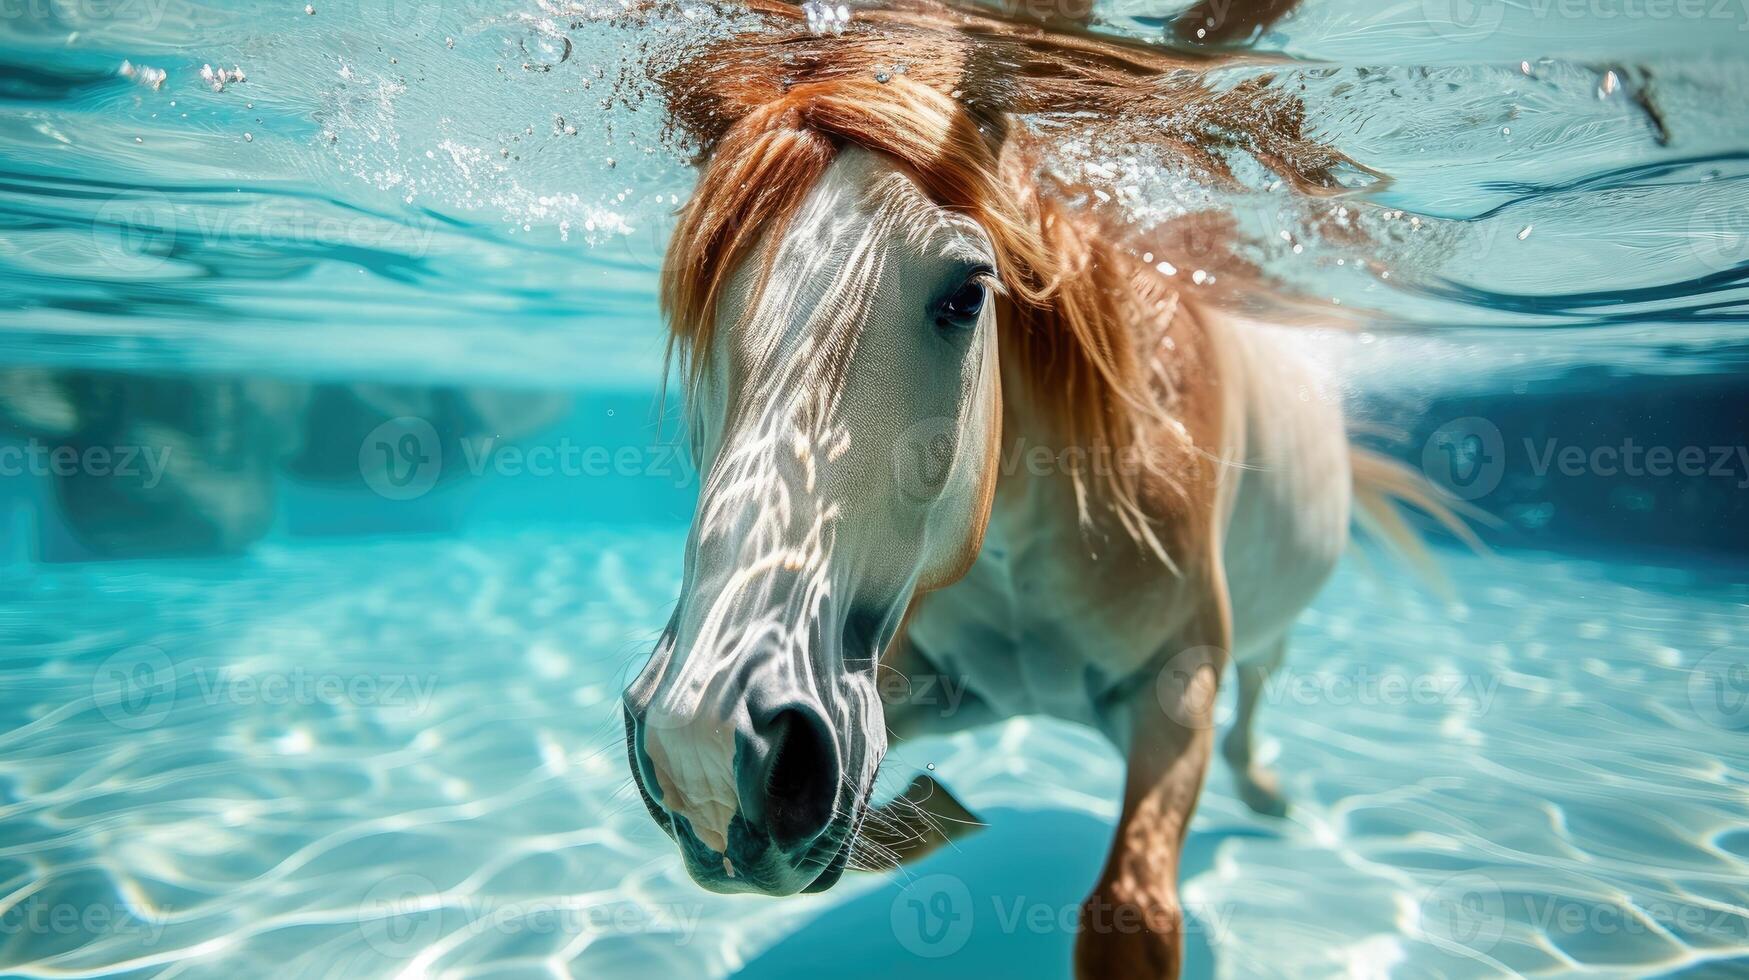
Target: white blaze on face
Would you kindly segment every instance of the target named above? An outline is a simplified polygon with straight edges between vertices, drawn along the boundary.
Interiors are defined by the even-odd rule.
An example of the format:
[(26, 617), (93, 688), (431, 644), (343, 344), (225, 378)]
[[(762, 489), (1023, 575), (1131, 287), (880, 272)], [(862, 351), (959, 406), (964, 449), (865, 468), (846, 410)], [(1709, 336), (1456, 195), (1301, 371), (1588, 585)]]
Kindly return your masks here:
[(731, 278), (704, 374), (689, 405), (704, 482), (688, 547), (686, 578), (672, 655), (646, 714), (645, 741), (666, 808), (686, 819), (704, 843), (721, 851), (737, 807), (736, 734), (747, 722), (749, 692), (790, 692), (820, 706), (836, 740), (850, 788), (864, 791), (885, 748), (884, 712), (875, 691), (872, 662), (918, 586), (955, 568), (980, 534), (998, 422), (993, 302), (973, 326), (950, 330), (940, 322), (941, 300), (995, 260), (986, 235), (973, 222), (935, 206), (885, 157), (849, 148), (839, 155), (791, 223), (762, 289), (759, 251)]
[(738, 807), (733, 768), (734, 749), (733, 728), (703, 712), (688, 719), (669, 709), (653, 706), (646, 720), (645, 742), (664, 805), (672, 812), (686, 818), (701, 841), (718, 852), (726, 850), (728, 826)]

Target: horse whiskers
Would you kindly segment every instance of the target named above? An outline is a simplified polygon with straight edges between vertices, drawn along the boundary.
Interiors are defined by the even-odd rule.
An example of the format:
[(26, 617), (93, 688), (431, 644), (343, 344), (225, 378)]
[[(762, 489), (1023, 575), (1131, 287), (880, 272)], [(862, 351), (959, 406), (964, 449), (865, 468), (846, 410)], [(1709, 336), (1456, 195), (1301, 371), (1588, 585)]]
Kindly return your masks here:
[(899, 851), (869, 836), (860, 827), (849, 839), (847, 844), (850, 849), (846, 864), (864, 872), (883, 872), (899, 868), (902, 863)]
[(904, 806), (910, 810), (915, 823), (907, 826), (914, 828), (920, 823), (922, 829), (913, 829), (913, 840), (925, 840), (931, 835), (940, 837), (945, 840), (951, 839), (941, 824), (937, 822), (937, 817), (922, 808), (918, 803), (900, 796)]
[[(882, 873), (902, 868), (905, 853), (910, 847), (937, 838), (951, 843), (952, 839), (939, 816), (929, 812), (913, 799), (902, 795), (879, 807), (871, 807), (866, 810), (862, 823), (851, 836), (849, 843), (851, 851), (848, 863), (859, 870)], [(967, 821), (953, 821), (970, 826), (977, 825)]]

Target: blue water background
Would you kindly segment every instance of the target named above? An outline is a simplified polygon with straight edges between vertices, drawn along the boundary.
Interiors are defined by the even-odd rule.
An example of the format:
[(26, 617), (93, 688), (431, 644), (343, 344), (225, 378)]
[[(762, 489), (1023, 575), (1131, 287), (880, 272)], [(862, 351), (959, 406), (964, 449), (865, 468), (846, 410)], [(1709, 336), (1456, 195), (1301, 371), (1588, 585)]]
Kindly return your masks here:
[[(468, 470), (467, 427), (437, 432), (447, 476), (427, 493), (393, 500), (356, 468), (340, 481), (307, 475), (360, 450), (356, 430), (309, 426), (305, 475), (274, 470), (262, 533), (233, 556), (101, 560), (42, 473), (0, 479), (0, 972), (29, 976), (647, 976), (652, 975), (1065, 976), (1073, 916), (1107, 844), (1122, 762), (1091, 733), (1038, 720), (893, 749), (888, 781), (931, 766), (991, 827), (890, 879), (856, 874), (828, 895), (777, 901), (709, 896), (693, 887), (628, 786), (615, 700), (671, 609), (696, 477), (672, 446), (653, 282), (672, 214), (690, 180), (635, 69), (650, 47), (726, 27), (716, 9), (682, 6), (633, 28), (606, 20), (618, 5), (552, 2), (214, 2), (83, 2), (9, 6), (0, 19), (0, 363), (8, 371), (113, 372), (169, 392), (268, 382), (397, 405), (442, 391), (478, 405), (509, 391), (516, 446), (628, 451), (628, 471)], [(1456, 598), (1444, 600), (1376, 551), (1358, 551), (1295, 632), (1289, 676), (1261, 723), (1295, 809), (1286, 822), (1256, 818), (1214, 768), (1184, 858), (1190, 976), (1743, 975), (1749, 963), (1749, 631), (1743, 469), (1667, 479), (1533, 472), (1542, 444), (1741, 446), (1749, 281), (1749, 13), (1724, 3), (1658, 18), (1623, 5), (1309, 2), (1262, 41), (1298, 64), (1222, 70), (1223, 85), (1267, 70), (1302, 92), (1315, 128), (1392, 180), (1351, 200), (1413, 221), (1374, 267), (1317, 234), (1318, 210), (1259, 189), (1214, 198), (1258, 234), (1253, 259), (1366, 321), (1364, 332), (1308, 331), (1307, 352), (1341, 373), (1367, 437), (1416, 464), (1444, 426), (1480, 417), (1499, 430), (1508, 468), (1480, 503), (1502, 518), (1492, 559), (1441, 550)], [(380, 685), (368, 694), (265, 697), (263, 683), (320, 684), (325, 677)], [(1351, 685), (1387, 677), (1431, 679), (1436, 696), (1357, 699)], [(1103, 7), (1110, 30), (1157, 34), (1159, 9), (1131, 2)], [(202, 65), (246, 71), (220, 92), (199, 77)]]

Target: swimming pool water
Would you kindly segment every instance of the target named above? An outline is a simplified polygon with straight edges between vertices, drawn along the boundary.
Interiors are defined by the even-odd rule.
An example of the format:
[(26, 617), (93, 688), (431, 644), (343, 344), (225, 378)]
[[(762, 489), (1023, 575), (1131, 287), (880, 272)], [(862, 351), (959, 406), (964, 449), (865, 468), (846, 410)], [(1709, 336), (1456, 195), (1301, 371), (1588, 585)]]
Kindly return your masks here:
[[(926, 975), (1062, 976), (1077, 908), (1111, 827), (1121, 761), (1090, 732), (1025, 719), (971, 735), (894, 745), (885, 778), (904, 781), (927, 765), (991, 826), (893, 878), (855, 873), (829, 894), (782, 900), (707, 895), (691, 884), (629, 787), (616, 698), (678, 589), (679, 528), (657, 530), (264, 548), (242, 560), (74, 565), (7, 580), (0, 778), (0, 881), (9, 897), (0, 969), (25, 976), (93, 975), (107, 971), (226, 976), (273, 968), (276, 975), (718, 975), (781, 976), (805, 965), (851, 976)], [(1346, 567), (1294, 633), (1292, 660), (1268, 699), (1262, 726), (1295, 808), (1284, 822), (1253, 816), (1214, 769), (1193, 826), (1184, 869), (1191, 975), (1471, 976), (1501, 972), (1726, 975), (1749, 966), (1748, 704), (1723, 668), (1749, 624), (1749, 593), (1738, 576), (1524, 556), (1507, 561), (1443, 554), (1462, 599), (1450, 608), (1377, 568)], [(105, 929), (53, 928), (74, 910)]]
[[(882, 784), (890, 792), (929, 767), (990, 826), (896, 875), (851, 874), (825, 894), (777, 900), (709, 895), (691, 884), (628, 779), (617, 699), (672, 610), (695, 476), (651, 417), (663, 371), (654, 271), (690, 177), (643, 72), (654, 56), (735, 24), (733, 7), (669, 3), (628, 24), (618, 0), (61, 1), (0, 5), (0, 831), (0, 974), (33, 977), (687, 976), (1060, 977), (1113, 822), (1122, 762), (1092, 732), (1036, 719), (892, 748)], [(1260, 723), (1294, 809), (1280, 822), (1252, 815), (1214, 765), (1183, 858), (1188, 977), (1749, 976), (1749, 596), (1741, 551), (1747, 455), (1721, 473), (1647, 479), (1536, 463), (1546, 448), (1742, 448), (1733, 406), (1749, 396), (1749, 9), (1740, 4), (1424, 2), (1309, 1), (1259, 41), (1294, 60), (1218, 69), (1217, 86), (1267, 76), (1304, 98), (1309, 126), (1388, 179), (1332, 200), (1297, 200), (1264, 183), (1216, 192), (1114, 147), (1063, 146), (1063, 167), (1122, 198), (1144, 224), (1207, 206), (1235, 216), (1249, 259), (1359, 328), (1303, 331), (1292, 344), (1339, 377), (1360, 431), (1436, 477), (1451, 432), (1505, 455), (1496, 489), (1475, 499), (1506, 522), (1493, 557), (1441, 550), (1455, 599), (1435, 598), (1384, 556), (1358, 548), (1298, 627)], [(150, 498), (13, 468), (9, 454), (59, 442), (169, 445), (201, 472), (150, 518), (114, 520)], [(432, 420), (444, 449), (432, 485), (405, 491), (362, 453), (386, 419)], [(483, 438), (504, 451), (630, 450), (633, 467), (529, 473), (526, 456), (474, 458)], [(1104, 31), (1158, 37), (1161, 4), (1096, 3)], [(1352, 219), (1377, 231), (1377, 254), (1326, 232)]]
[[(365, 0), (318, 4), (173, 0), (33, 4), (0, 21), (0, 218), (9, 235), (0, 257), (0, 360), (25, 363), (523, 385), (656, 384), (661, 364), (653, 274), (691, 179), (685, 147), (674, 146), (646, 70), (673, 49), (734, 27), (733, 7), (660, 3), (646, 19), (624, 24), (619, 0), (482, 0), (436, 4)], [(1389, 175), (1346, 200), (1302, 201), (1258, 178), (1241, 191), (1214, 191), (1120, 147), (1062, 146), (1070, 176), (1105, 188), (1146, 224), (1206, 206), (1232, 214), (1248, 239), (1243, 256), (1336, 310), (1361, 310), (1373, 333), (1325, 340), (1356, 380), (1426, 390), (1556, 376), (1578, 364), (1664, 374), (1740, 367), (1749, 241), (1748, 11), (1714, 0), (1697, 14), (1651, 16), (1630, 0), (1394, 3), (1311, 1), (1262, 41), (1302, 61), (1218, 69), (1218, 86), (1264, 76), (1305, 98), (1309, 126), (1359, 161)], [(1099, 6), (1112, 32), (1155, 38), (1160, 10), (1127, 1)], [(1327, 229), (1354, 222), (1389, 242), (1382, 255), (1354, 249)], [(217, 90), (200, 72), (214, 65), (246, 76)], [(155, 88), (140, 66), (166, 73)]]

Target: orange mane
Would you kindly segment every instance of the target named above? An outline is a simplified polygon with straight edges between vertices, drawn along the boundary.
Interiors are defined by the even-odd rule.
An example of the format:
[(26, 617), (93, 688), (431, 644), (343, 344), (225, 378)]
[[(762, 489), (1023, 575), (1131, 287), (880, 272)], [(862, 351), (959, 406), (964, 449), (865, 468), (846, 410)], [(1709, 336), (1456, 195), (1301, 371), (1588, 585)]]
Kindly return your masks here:
[[(998, 309), (1003, 357), (1017, 366), (1028, 402), (1056, 424), (1063, 441), (1122, 461), (1163, 418), (1162, 379), (1140, 326), (1164, 326), (1178, 298), (1090, 216), (1072, 206), (1073, 189), (1040, 175), (1038, 144), (1080, 127), (1123, 136), (1168, 153), (1214, 184), (1234, 183), (1222, 151), (1240, 149), (1305, 193), (1336, 190), (1335, 169), (1349, 161), (1303, 134), (1303, 113), (1297, 101), (1259, 80), (1216, 93), (1190, 68), (1198, 59), (1065, 29), (1054, 30), (914, 0), (881, 10), (861, 9), (841, 34), (815, 34), (804, 28), (800, 9), (770, 0), (749, 4), (766, 28), (712, 42), (658, 73), (676, 127), (704, 160), (698, 186), (681, 212), (661, 275), (661, 303), (684, 366), (695, 379), (717, 322), (717, 308), (730, 277), (762, 240), (774, 243), (842, 146), (857, 145), (895, 159), (937, 204), (972, 216), (991, 236), (1005, 292)], [(1091, 499), (1107, 505), (1130, 535), (1158, 547), (1139, 500), (1143, 468), (1104, 466), (1090, 488), (1077, 477), (1085, 523)], [(1030, 130), (1020, 117), (1050, 117), (1049, 133)], [(758, 257), (767, 271), (776, 248)]]

